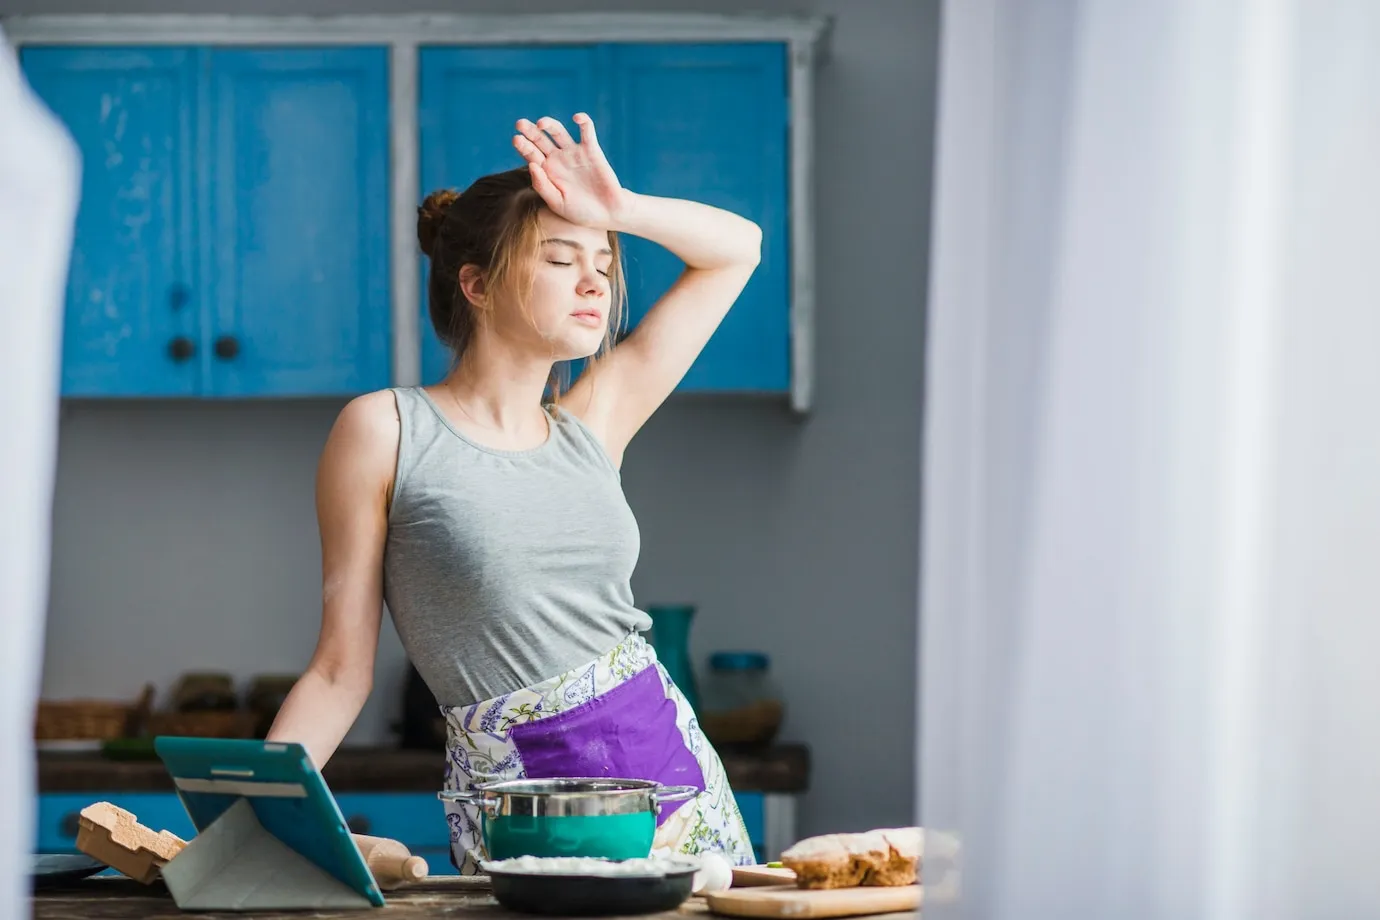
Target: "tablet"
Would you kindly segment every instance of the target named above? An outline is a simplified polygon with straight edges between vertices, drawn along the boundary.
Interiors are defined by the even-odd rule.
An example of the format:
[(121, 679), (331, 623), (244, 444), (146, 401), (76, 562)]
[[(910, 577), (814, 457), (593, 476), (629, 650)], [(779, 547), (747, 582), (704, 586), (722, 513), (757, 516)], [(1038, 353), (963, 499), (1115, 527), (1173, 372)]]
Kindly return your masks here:
[(296, 853), (378, 906), (385, 904), (381, 891), (355, 843), (341, 811), (318, 770), (301, 744), (256, 740), (177, 737), (157, 737), (154, 748), (173, 779), (178, 794), (195, 828), (201, 833), (241, 799), (246, 799), (263, 828)]

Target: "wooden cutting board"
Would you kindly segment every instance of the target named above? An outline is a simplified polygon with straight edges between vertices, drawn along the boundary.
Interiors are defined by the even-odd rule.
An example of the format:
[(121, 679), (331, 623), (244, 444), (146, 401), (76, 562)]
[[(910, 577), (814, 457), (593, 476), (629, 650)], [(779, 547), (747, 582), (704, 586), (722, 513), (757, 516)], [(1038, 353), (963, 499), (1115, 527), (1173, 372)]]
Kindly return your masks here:
[(731, 888), (725, 891), (705, 893), (704, 897), (710, 912), (724, 916), (751, 917), (827, 918), (919, 910), (922, 900), (922, 889), (920, 885), (893, 887), (864, 887), (824, 890), (805, 890), (789, 885), (769, 887)]

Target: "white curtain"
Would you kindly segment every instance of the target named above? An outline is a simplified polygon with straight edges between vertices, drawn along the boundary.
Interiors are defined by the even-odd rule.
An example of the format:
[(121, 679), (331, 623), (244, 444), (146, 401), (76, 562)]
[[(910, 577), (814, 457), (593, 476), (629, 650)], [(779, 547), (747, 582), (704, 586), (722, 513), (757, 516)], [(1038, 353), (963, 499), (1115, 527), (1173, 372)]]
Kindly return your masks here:
[(13, 53), (0, 30), (0, 490), (0, 618), (5, 633), (0, 645), (0, 867), (0, 918), (29, 917), (28, 876), (34, 837), (34, 775), (33, 716), (38, 687), (47, 592), (51, 505), (55, 460), (60, 335), (64, 293), (78, 192), (78, 158), (70, 137), (24, 85)]
[(962, 839), (958, 897), (927, 902), (929, 917), (1279, 920), (1380, 918), (1380, 308), (1380, 4), (1371, 0), (945, 0), (923, 448), (919, 798), (922, 821)]

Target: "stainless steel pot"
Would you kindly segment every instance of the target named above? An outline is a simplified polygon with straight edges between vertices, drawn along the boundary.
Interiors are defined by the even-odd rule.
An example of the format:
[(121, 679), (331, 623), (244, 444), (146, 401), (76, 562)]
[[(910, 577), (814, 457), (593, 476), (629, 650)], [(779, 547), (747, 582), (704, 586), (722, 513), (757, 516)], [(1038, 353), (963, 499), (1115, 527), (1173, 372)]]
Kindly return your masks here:
[(661, 804), (687, 801), (700, 791), (694, 786), (665, 786), (653, 781), (610, 778), (517, 779), (480, 784), (468, 791), (443, 791), (437, 794), (441, 800), (475, 805), (480, 809), (483, 842), (490, 859), (497, 860), (525, 856), (586, 856), (613, 859), (643, 858), (649, 855)]

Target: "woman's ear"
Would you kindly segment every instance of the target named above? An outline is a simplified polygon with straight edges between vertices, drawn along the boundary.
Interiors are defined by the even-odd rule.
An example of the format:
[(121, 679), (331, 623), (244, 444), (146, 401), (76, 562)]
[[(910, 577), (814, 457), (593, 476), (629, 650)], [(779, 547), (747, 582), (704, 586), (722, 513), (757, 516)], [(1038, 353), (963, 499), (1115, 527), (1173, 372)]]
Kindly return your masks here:
[(466, 264), (460, 270), (458, 281), (461, 290), (468, 301), (476, 308), (483, 309), (486, 305), (486, 285), (483, 271), (475, 264)]

